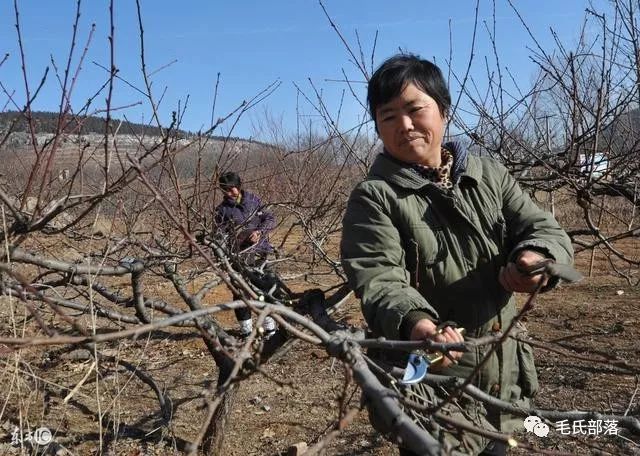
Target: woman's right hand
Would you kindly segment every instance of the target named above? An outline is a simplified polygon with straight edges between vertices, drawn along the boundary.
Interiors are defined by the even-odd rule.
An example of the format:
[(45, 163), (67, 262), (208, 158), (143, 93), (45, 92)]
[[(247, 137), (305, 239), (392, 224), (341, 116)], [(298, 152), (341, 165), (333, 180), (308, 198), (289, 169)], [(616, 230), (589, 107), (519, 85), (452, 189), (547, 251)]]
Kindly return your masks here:
[[(414, 326), (411, 331), (410, 338), (412, 340), (424, 340), (429, 339), (438, 343), (460, 343), (464, 342), (464, 337), (455, 329), (450, 326), (446, 326), (440, 330), (434, 322), (428, 319), (420, 319)], [(435, 368), (445, 368), (455, 363), (452, 360), (445, 356), (441, 362), (434, 365)], [(456, 362), (462, 357), (463, 352), (454, 351), (450, 351), (449, 354)]]

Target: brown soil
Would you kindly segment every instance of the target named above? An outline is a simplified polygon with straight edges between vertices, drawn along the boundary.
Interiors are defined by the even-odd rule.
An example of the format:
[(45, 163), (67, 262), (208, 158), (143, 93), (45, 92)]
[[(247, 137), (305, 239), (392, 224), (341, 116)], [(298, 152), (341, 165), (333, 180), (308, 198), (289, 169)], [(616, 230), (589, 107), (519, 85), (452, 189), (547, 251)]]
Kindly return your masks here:
[[(21, 454), (21, 449), (10, 444), (12, 429), (21, 422), (32, 429), (44, 426), (50, 428), (62, 454), (97, 454), (101, 444), (103, 453), (123, 455), (173, 455), (195, 437), (204, 418), (202, 393), (217, 378), (215, 366), (202, 341), (193, 331), (185, 329), (167, 329), (137, 340), (127, 340), (100, 346), (102, 353), (128, 361), (151, 376), (173, 401), (175, 411), (169, 426), (163, 426), (157, 398), (152, 390), (123, 367), (109, 362), (100, 363), (98, 376), (91, 362), (74, 359), (74, 353), (59, 347), (34, 347), (14, 353), (0, 345), (1, 378), (0, 454)], [(540, 297), (536, 307), (525, 319), (530, 335), (539, 341), (552, 342), (594, 360), (585, 361), (539, 349), (536, 353), (541, 386), (536, 405), (543, 409), (586, 409), (639, 416), (640, 410), (635, 393), (640, 365), (637, 361), (640, 313), (640, 289), (607, 274), (608, 264), (598, 257), (595, 276), (575, 285), (562, 287)], [(225, 435), (224, 455), (284, 455), (290, 446), (303, 441), (310, 445), (322, 439), (335, 425), (339, 403), (345, 394), (349, 406), (358, 406), (360, 393), (350, 384), (345, 388), (345, 371), (340, 363), (327, 356), (323, 349), (299, 341), (284, 359), (264, 365), (262, 373), (255, 374), (241, 383)], [(328, 446), (326, 453), (336, 455), (387, 455), (398, 454), (394, 446), (375, 433), (368, 423), (366, 412), (361, 412)], [(640, 448), (620, 437), (572, 437), (559, 435), (553, 431), (546, 440), (530, 434), (516, 436), (534, 447), (580, 454), (596, 454), (591, 445), (603, 446), (612, 454), (632, 454)], [(16, 332), (20, 330), (24, 313), (23, 307), (5, 300), (2, 309), (3, 322), (17, 322)], [(362, 325), (358, 304), (353, 298), (338, 316), (352, 325)], [(224, 312), (217, 317), (223, 325), (233, 330), (235, 323), (232, 312)], [(209, 298), (209, 303), (222, 302), (231, 296), (220, 287)], [(633, 367), (626, 369), (615, 368), (605, 360), (614, 358)], [(587, 271), (589, 255), (578, 257), (579, 270)], [(22, 317), (9, 318), (12, 305)], [(299, 289), (312, 285), (299, 282), (293, 285)], [(514, 450), (512, 454), (526, 454), (532, 451)], [(114, 429), (121, 433), (116, 439), (112, 438)], [(12, 334), (14, 329), (8, 328), (4, 335)]]

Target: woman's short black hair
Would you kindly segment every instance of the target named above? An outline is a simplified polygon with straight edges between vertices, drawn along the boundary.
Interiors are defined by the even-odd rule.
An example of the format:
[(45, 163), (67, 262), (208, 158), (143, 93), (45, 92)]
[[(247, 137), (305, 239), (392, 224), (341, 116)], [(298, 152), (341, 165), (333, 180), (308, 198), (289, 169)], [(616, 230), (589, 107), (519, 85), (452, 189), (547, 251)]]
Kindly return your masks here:
[(375, 121), (376, 110), (379, 106), (388, 102), (400, 95), (407, 84), (412, 83), (435, 100), (442, 116), (448, 115), (451, 104), (451, 97), (445, 80), (438, 66), (413, 54), (398, 54), (389, 58), (378, 67), (369, 81), (367, 98), (371, 117)]
[(240, 189), (241, 187), (241, 180), (239, 175), (234, 172), (231, 171), (223, 173), (218, 179), (219, 185), (222, 189), (227, 190), (233, 187)]

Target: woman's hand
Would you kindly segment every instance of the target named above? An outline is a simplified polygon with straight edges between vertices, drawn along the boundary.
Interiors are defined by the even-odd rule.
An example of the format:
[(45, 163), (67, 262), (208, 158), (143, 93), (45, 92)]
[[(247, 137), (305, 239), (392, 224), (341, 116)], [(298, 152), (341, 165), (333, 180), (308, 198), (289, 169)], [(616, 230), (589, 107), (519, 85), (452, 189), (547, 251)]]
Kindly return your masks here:
[[(450, 326), (446, 326), (441, 330), (439, 330), (434, 322), (428, 319), (422, 319), (417, 322), (413, 328), (410, 335), (410, 340), (422, 340), (429, 339), (439, 343), (460, 343), (464, 342), (464, 337), (455, 329)], [(451, 365), (455, 362), (445, 356), (442, 361), (434, 365), (437, 369), (449, 367)], [(462, 357), (463, 352), (451, 351), (448, 354), (456, 361)]]
[(498, 279), (504, 289), (511, 292), (516, 292), (529, 293), (533, 292), (541, 281), (543, 281), (542, 286), (546, 285), (548, 279), (544, 274), (530, 275), (520, 272), (520, 269), (526, 270), (526, 268), (534, 265), (545, 259), (543, 255), (530, 250), (523, 250), (519, 255), (515, 263), (512, 262), (501, 268)]
[(260, 239), (261, 235), (261, 232), (258, 230), (252, 231), (248, 238), (253, 244), (257, 243)]

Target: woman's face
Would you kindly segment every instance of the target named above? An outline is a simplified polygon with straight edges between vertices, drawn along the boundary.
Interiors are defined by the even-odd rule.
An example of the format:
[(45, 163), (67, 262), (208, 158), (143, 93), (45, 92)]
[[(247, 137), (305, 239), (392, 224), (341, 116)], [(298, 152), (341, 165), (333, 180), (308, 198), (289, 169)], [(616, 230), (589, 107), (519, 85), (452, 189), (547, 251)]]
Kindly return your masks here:
[(387, 151), (394, 157), (406, 163), (413, 163), (435, 167), (440, 165), (441, 159), (441, 147), (446, 124), (446, 119), (441, 113), (435, 100), (412, 83), (408, 83), (399, 96), (380, 106), (376, 110), (376, 122), (379, 135)]

